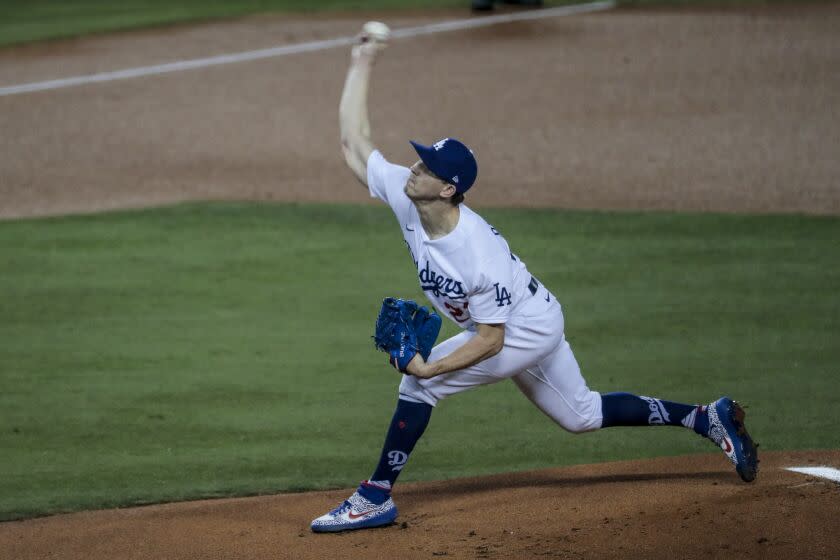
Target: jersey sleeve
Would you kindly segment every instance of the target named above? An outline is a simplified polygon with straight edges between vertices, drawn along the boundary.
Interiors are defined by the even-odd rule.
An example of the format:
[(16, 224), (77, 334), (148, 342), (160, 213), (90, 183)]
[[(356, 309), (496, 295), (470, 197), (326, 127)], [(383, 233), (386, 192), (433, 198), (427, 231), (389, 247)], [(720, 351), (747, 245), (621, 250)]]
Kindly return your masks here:
[(369, 157), (367, 164), (367, 182), (371, 197), (380, 199), (388, 204), (401, 220), (407, 212), (411, 201), (405, 194), (404, 188), (411, 172), (408, 168), (390, 163), (382, 155), (378, 150), (374, 150)]
[(492, 324), (498, 324), (508, 322), (512, 305), (512, 292), (513, 276), (510, 264), (510, 257), (506, 254), (498, 254), (483, 263), (478, 269), (475, 286), (469, 297), (469, 309), (472, 320), (477, 323)]

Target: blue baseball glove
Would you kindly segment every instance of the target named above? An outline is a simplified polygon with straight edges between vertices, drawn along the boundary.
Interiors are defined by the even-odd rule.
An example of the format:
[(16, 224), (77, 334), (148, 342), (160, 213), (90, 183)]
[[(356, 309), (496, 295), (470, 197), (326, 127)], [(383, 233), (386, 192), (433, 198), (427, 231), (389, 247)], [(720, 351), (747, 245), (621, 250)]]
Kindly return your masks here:
[(405, 373), (407, 365), (418, 352), (427, 361), (439, 333), (442, 321), (439, 315), (434, 312), (430, 312), (426, 307), (419, 307), (415, 301), (389, 297), (385, 298), (376, 321), (374, 339), (376, 348), (389, 354), (389, 362), (401, 372)]

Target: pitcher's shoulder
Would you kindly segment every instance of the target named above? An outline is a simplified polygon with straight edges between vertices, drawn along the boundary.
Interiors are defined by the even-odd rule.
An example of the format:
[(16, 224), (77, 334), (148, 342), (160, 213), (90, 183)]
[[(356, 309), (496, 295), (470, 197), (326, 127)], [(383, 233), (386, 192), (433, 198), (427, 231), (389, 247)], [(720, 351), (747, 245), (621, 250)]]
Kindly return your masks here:
[(472, 235), (486, 236), (488, 239), (498, 235), (498, 231), (480, 215), (468, 207), (460, 204), (461, 217), (464, 221), (465, 227), (464, 229)]

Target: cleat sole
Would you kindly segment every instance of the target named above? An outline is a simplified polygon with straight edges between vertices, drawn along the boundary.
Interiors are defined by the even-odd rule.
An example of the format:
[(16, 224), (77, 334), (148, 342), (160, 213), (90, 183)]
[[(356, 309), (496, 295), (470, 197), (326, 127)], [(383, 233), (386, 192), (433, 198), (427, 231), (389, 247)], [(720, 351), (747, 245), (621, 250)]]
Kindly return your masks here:
[(732, 404), (733, 408), (732, 413), (733, 423), (736, 429), (736, 432), (742, 443), (743, 465), (739, 464), (736, 469), (740, 477), (746, 482), (753, 482), (757, 476), (759, 460), (757, 454), (758, 444), (755, 444), (745, 427), (745, 411), (737, 402), (733, 401)]

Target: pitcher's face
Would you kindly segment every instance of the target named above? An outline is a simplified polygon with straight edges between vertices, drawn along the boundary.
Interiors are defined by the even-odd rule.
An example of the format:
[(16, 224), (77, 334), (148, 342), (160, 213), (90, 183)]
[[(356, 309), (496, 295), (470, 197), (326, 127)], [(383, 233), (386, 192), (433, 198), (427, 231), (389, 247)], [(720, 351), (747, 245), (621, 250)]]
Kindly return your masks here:
[(450, 189), (454, 191), (454, 187), (433, 174), (420, 159), (410, 169), (411, 173), (404, 188), (404, 192), (410, 199), (415, 201), (426, 200), (436, 200), (442, 197), (443, 191)]

